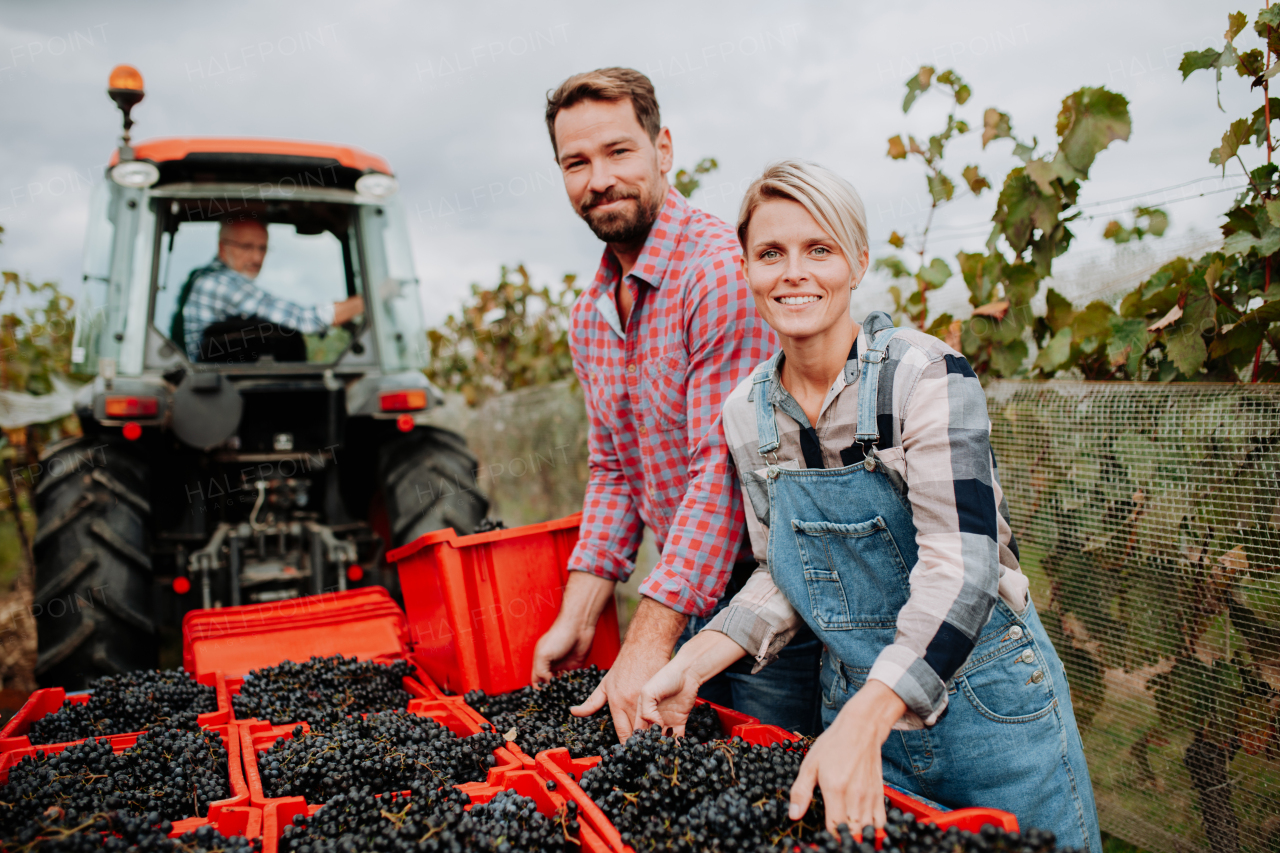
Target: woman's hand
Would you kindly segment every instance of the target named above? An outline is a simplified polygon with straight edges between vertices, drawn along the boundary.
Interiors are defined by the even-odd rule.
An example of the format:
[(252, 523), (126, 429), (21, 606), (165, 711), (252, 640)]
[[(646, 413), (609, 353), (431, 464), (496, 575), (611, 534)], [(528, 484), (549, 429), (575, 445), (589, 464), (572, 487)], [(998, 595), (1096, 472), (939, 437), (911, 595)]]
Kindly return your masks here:
[(703, 630), (683, 646), (673, 659), (669, 662), (644, 685), (639, 697), (634, 728), (638, 730), (654, 725), (673, 729), (675, 735), (684, 736), (686, 720), (694, 705), (700, 686), (746, 654), (745, 650), (725, 634)]
[(798, 821), (808, 810), (816, 783), (823, 793), (826, 815), (826, 829), (835, 836), (839, 823), (847, 824), (855, 839), (859, 839), (863, 828), (869, 825), (882, 829), (887, 821), (884, 803), (881, 749), (893, 726), (906, 710), (905, 704), (888, 686), (871, 679), (843, 707), (834, 722), (810, 747), (791, 790), (790, 818)]

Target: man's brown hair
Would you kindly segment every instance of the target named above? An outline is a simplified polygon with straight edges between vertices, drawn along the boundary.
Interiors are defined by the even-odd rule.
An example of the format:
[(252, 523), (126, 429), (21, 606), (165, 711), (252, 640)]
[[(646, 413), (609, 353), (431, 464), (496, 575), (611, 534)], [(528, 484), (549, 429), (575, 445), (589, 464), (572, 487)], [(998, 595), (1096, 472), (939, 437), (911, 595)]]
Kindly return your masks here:
[(661, 129), (660, 113), (653, 85), (646, 75), (629, 68), (611, 67), (578, 74), (567, 79), (555, 90), (547, 94), (546, 123), (557, 159), (558, 155), (554, 126), (556, 117), (560, 111), (585, 100), (617, 101), (630, 99), (639, 124), (654, 142)]

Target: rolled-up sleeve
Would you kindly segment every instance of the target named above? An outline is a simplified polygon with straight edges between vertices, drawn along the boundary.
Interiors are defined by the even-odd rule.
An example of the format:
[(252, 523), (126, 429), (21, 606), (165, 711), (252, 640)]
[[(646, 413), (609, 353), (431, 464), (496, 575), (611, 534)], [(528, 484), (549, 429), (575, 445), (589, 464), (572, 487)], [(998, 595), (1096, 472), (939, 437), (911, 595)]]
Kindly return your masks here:
[(801, 619), (781, 590), (775, 585), (767, 567), (758, 567), (727, 607), (717, 614), (703, 630), (720, 632), (730, 637), (754, 658), (753, 674), (774, 660), (801, 627)]
[(868, 676), (889, 686), (925, 725), (933, 725), (947, 705), (946, 683), (967, 660), (996, 603), (1000, 576), (998, 526), (999, 510), (989, 438), (990, 426), (983, 388), (967, 361), (960, 355), (947, 355), (925, 366), (903, 410), (902, 439), (919, 559), (910, 572), (910, 597), (897, 616), (895, 641), (879, 654)]

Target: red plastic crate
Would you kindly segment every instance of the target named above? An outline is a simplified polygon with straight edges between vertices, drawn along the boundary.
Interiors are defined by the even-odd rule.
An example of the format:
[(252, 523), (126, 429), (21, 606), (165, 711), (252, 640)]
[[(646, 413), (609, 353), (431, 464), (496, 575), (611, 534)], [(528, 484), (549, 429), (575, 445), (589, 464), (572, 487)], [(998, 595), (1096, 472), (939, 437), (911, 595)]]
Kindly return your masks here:
[[(535, 643), (556, 619), (568, 573), (567, 564), (578, 538), (581, 513), (560, 520), (462, 537), (450, 529), (428, 533), (387, 555), (388, 562), (397, 564), (411, 635), (430, 678), (446, 690), (458, 694), (477, 688), (489, 693), (507, 692), (529, 684)], [(611, 599), (598, 621), (594, 643), (584, 664), (609, 668), (621, 647), (616, 608)]]
[[(0, 731), (0, 755), (13, 751), (33, 747), (28, 736), (33, 724), (46, 716), (59, 710), (67, 700), (74, 704), (83, 704), (89, 701), (91, 693), (87, 692), (69, 694), (61, 687), (35, 690), (20, 710)], [(225, 678), (220, 672), (209, 672), (197, 677), (199, 683), (214, 687), (218, 705), (217, 710), (199, 714), (197, 720), (202, 727), (209, 728), (230, 723), (232, 718), (231, 706)], [(33, 745), (48, 750), (55, 747), (65, 748), (84, 739), (59, 744)], [(135, 736), (141, 732), (119, 732), (107, 736), (131, 735)]]
[[(420, 670), (416, 675), (402, 678), (402, 686), (410, 696), (410, 709), (414, 700), (431, 700), (452, 699), (456, 697), (446, 697)], [(239, 694), (245, 679), (241, 677), (227, 677), (225, 680), (230, 721), (240, 724), (263, 721), (256, 718), (247, 718), (243, 719), (236, 717), (230, 698)], [(375, 656), (368, 659), (381, 663), (391, 663), (405, 658), (401, 653), (383, 656)]]
[[(511, 790), (534, 801), (539, 811), (548, 816), (555, 816), (569, 800), (560, 793), (547, 790), (545, 776), (530, 768), (517, 770), (491, 771), (489, 783), (471, 783), (458, 787), (469, 794), (473, 805), (487, 802), (504, 790)], [(263, 809), (263, 853), (278, 853), (280, 840), (285, 827), (299, 814), (313, 815), (323, 806), (309, 805), (300, 796), (276, 800)], [(579, 816), (581, 850), (585, 853), (608, 853), (612, 849)]]
[(285, 660), (305, 661), (314, 656), (353, 655), (361, 659), (390, 655), (403, 658), (407, 653), (408, 629), (403, 614), (383, 587), (369, 587), (345, 592), (323, 594), (267, 603), (191, 611), (183, 618), (184, 666), (190, 672), (223, 671), (228, 678), (241, 676), (254, 669), (275, 665)]
[[(585, 793), (577, 783), (583, 773), (600, 762), (602, 757), (571, 758), (566, 748), (543, 751), (536, 758), (539, 771), (545, 776), (555, 779), (560, 790), (579, 805), (580, 822), (590, 826), (612, 853), (635, 853), (632, 848), (622, 842), (620, 835), (604, 813)], [(943, 829), (953, 827), (974, 832), (989, 824), (1008, 831), (1018, 831), (1017, 818), (1010, 813), (994, 809), (972, 808), (950, 811), (940, 810), (919, 801), (905, 793), (886, 785), (883, 791), (892, 806), (915, 816), (922, 823), (933, 823)], [(797, 736), (779, 727), (759, 723), (735, 726), (729, 736), (742, 737), (747, 743), (766, 745), (786, 740), (795, 740)], [(880, 846), (884, 833), (881, 829), (877, 834), (876, 846)]]
[(262, 809), (252, 806), (223, 806), (219, 803), (211, 804), (208, 816), (204, 818), (190, 818), (174, 822), (170, 836), (175, 838), (185, 833), (194, 831), (205, 825), (211, 825), (225, 837), (240, 836), (250, 839), (259, 838), (262, 834)]
[[(241, 725), (241, 752), (244, 757), (244, 770), (250, 801), (253, 805), (265, 807), (282, 800), (302, 799), (297, 797), (275, 798), (266, 797), (258, 765), (258, 755), (273, 746), (277, 738), (292, 739), (294, 727), (301, 725), (305, 733), (311, 731), (308, 723), (295, 723), (273, 726), (266, 722), (259, 721)], [(478, 733), (484, 720), (459, 700), (413, 700), (410, 704), (409, 713), (433, 719), (450, 729), (456, 735), (463, 737)], [(486, 783), (464, 783), (456, 786), (470, 794), (472, 786), (492, 784), (492, 780), (507, 771), (533, 767), (536, 763), (511, 743), (494, 751), (499, 765), (490, 769)]]
[[(175, 826), (193, 821), (190, 827), (195, 828), (209, 822), (209, 818), (226, 809), (250, 806), (250, 792), (244, 776), (241, 755), (241, 739), (239, 728), (233, 724), (207, 727), (211, 731), (217, 731), (228, 753), (229, 786), (232, 793), (230, 798), (209, 803), (209, 813), (203, 818), (195, 817), (175, 822)], [(58, 754), (78, 742), (55, 745), (15, 749), (0, 756), (0, 786), (7, 783), (10, 770), (26, 757), (34, 757), (36, 753)], [(109, 741), (115, 754), (119, 754), (135, 744), (141, 733), (132, 733), (101, 738)]]

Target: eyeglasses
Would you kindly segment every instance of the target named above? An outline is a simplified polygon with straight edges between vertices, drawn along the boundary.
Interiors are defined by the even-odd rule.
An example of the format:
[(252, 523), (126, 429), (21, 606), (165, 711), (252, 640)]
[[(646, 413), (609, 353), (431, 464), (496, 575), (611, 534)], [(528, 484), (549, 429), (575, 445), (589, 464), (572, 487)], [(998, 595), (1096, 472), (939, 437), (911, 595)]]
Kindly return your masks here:
[(246, 251), (259, 252), (263, 254), (267, 252), (268, 247), (266, 243), (249, 243), (228, 239), (221, 239), (220, 243), (229, 244)]

